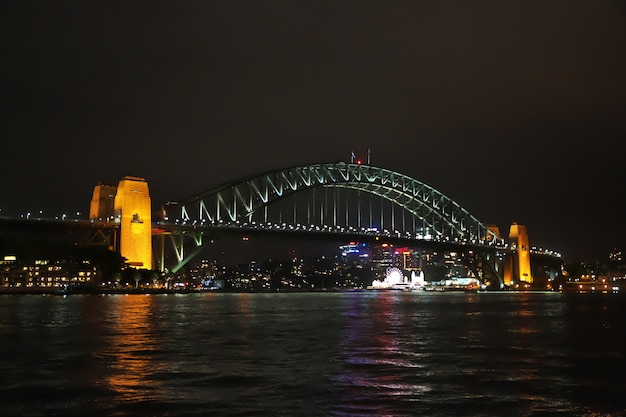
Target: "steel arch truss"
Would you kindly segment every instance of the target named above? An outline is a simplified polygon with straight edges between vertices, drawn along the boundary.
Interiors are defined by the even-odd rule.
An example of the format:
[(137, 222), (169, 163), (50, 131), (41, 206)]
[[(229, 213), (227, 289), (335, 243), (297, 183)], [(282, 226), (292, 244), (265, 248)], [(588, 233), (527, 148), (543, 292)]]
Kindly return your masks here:
[(250, 221), (254, 215), (267, 210), (278, 202), (303, 191), (322, 188), (349, 189), (374, 195), (394, 204), (412, 215), (410, 230), (406, 230), (418, 239), (424, 230), (439, 239), (458, 241), (470, 241), (477, 244), (503, 244), (503, 240), (456, 202), (437, 190), (411, 177), (383, 168), (367, 165), (340, 163), (301, 166), (274, 171), (258, 176), (248, 178), (212, 189), (179, 203), (182, 222), (203, 224), (207, 226), (218, 224), (236, 224)]

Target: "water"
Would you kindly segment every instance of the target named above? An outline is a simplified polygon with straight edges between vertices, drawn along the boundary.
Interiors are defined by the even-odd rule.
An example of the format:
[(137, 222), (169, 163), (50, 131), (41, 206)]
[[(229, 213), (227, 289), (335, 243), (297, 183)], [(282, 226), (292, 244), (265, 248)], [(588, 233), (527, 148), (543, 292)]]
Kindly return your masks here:
[(0, 296), (0, 416), (17, 416), (287, 416), (622, 416), (626, 407), (626, 298), (614, 295), (567, 295), (556, 293), (442, 293), (348, 292), (344, 293), (142, 295)]

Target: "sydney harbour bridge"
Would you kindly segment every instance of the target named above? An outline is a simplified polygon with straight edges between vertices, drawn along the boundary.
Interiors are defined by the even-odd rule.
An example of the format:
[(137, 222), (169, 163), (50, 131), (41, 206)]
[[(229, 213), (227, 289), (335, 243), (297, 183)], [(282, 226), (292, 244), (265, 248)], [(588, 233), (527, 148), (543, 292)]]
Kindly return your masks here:
[[(300, 239), (326, 239), (339, 242), (352, 241), (392, 244), (448, 251), (471, 253), (478, 259), (476, 274), (482, 280), (504, 282), (502, 259), (508, 256), (513, 267), (513, 281), (523, 279), (523, 255), (528, 256), (527, 241), (506, 243), (496, 227), (486, 225), (451, 198), (418, 180), (392, 170), (365, 164), (338, 162), (316, 164), (280, 169), (222, 184), (180, 201), (163, 203), (158, 213), (153, 213), (147, 183), (141, 178), (125, 177), (118, 186), (96, 186), (91, 206), (90, 219), (73, 222), (91, 229), (90, 241), (107, 245), (129, 259), (131, 265), (176, 272), (202, 250), (205, 243), (221, 236), (239, 235), (249, 237), (278, 234)], [(166, 258), (168, 251), (174, 255)]]
[(189, 237), (200, 247), (204, 236), (219, 230), (230, 230), (247, 233), (284, 233), (323, 236), (340, 240), (344, 238), (372, 241), (381, 240), (407, 243), (465, 245), (476, 247), (504, 248), (505, 241), (458, 204), (437, 190), (411, 177), (386, 169), (369, 165), (340, 163), (299, 166), (270, 172), (221, 185), (179, 202), (166, 204), (166, 222), (158, 222), (162, 229), (178, 239), (175, 243), (180, 264), (185, 262), (183, 239)]

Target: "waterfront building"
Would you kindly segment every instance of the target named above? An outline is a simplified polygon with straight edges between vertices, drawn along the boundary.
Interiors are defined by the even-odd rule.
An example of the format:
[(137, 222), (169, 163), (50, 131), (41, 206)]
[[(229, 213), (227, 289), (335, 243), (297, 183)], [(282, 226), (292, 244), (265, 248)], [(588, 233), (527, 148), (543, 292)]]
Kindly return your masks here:
[(5, 255), (0, 261), (0, 287), (20, 289), (47, 288), (60, 288), (68, 285), (91, 284), (98, 282), (101, 277), (101, 271), (96, 268), (90, 261), (85, 259), (78, 262), (74, 262), (70, 260), (57, 259), (57, 260), (42, 258), (31, 260), (21, 259), (13, 255)]
[(425, 286), (424, 274), (421, 270), (417, 275), (415, 271), (411, 271), (410, 278), (404, 275), (400, 269), (395, 267), (387, 269), (385, 278), (382, 280), (374, 280), (371, 285), (366, 288), (369, 290), (402, 290), (407, 291), (420, 289)]

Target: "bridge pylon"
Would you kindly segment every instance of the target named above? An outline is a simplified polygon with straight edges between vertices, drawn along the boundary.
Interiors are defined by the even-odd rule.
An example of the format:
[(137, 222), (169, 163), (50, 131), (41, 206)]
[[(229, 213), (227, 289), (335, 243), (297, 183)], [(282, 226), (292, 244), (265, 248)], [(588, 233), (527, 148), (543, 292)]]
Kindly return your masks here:
[(137, 177), (127, 176), (120, 180), (117, 186), (99, 184), (95, 186), (90, 207), (90, 219), (94, 225), (102, 225), (100, 229), (96, 228), (92, 240), (96, 239), (109, 245), (109, 249), (117, 251), (125, 258), (130, 266), (145, 269), (152, 269), (152, 237), (151, 204), (148, 185), (145, 179)]
[(510, 247), (505, 256), (504, 269), (504, 284), (508, 286), (522, 283), (533, 284), (533, 279), (530, 261), (530, 251), (527, 231), (525, 226), (514, 222), (510, 225), (509, 242)]

